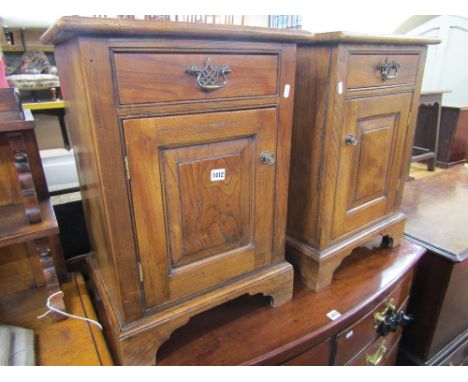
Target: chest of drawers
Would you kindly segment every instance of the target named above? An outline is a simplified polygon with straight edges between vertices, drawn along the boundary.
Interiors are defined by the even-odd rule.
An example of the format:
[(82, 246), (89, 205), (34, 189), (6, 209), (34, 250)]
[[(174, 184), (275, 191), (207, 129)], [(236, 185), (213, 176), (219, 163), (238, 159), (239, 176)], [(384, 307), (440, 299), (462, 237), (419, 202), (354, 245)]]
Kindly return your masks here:
[[(310, 366), (341, 365), (394, 365), (402, 331), (423, 325), (423, 321), (414, 320), (405, 327), (397, 325), (390, 330), (381, 331), (382, 314), (391, 320), (396, 315), (402, 316), (405, 311), (413, 279), (414, 267), (425, 251), (422, 247), (403, 240), (400, 246), (393, 249), (357, 249), (346, 259), (337, 271), (335, 282), (319, 293), (314, 293), (301, 283), (300, 278), (296, 280), (294, 297), (292, 301), (276, 309), (270, 309), (265, 298), (258, 296), (245, 296), (194, 317), (189, 324), (177, 331), (160, 349), (159, 357), (161, 365), (285, 365)], [(331, 310), (340, 313), (331, 316)]]
[(304, 282), (312, 289), (317, 291), (329, 285), (335, 270), (341, 262), (354, 248), (379, 235), (386, 237), (385, 244), (395, 246), (402, 237), (405, 218), (399, 207), (404, 184), (409, 168), (409, 160), (427, 44), (432, 40), (405, 38), (383, 38), (331, 33), (315, 36), (309, 45), (299, 45), (297, 55), (296, 87), (287, 234), (287, 251), (291, 260), (298, 264)]
[(158, 347), (174, 330), (187, 322), (191, 316), (246, 293), (272, 295), (272, 304), (277, 307), (292, 298), (293, 268), (284, 259), (287, 194), (295, 71), (295, 39), (308, 34), (300, 32), (277, 32), (263, 29), (80, 18), (63, 18), (42, 37), (44, 41), (53, 42), (65, 100), (71, 139), (75, 151), (93, 253), (89, 262), (97, 296), (103, 303), (101, 314), (117, 362), (123, 364), (155, 364)]

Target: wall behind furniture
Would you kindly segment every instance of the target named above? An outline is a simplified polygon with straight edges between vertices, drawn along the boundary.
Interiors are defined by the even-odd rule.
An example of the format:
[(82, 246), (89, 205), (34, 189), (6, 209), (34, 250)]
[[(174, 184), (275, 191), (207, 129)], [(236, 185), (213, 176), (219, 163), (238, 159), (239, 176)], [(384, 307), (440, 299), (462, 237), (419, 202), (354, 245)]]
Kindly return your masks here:
[(443, 105), (449, 106), (468, 106), (468, 72), (467, 68), (468, 56), (468, 18), (457, 16), (440, 16), (430, 20), (408, 32), (408, 34), (413, 35), (438, 38), (442, 40), (441, 44), (429, 46), (428, 53), (422, 87), (423, 91), (438, 89), (444, 89), (452, 91), (444, 95), (443, 100)]

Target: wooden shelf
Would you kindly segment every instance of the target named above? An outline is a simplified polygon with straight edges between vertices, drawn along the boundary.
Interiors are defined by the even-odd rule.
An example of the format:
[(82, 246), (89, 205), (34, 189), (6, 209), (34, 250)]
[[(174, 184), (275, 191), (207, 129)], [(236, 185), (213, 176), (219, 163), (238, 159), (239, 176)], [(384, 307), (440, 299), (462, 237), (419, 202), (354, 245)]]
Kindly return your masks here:
[[(36, 317), (46, 311), (45, 303), (51, 292), (44, 287), (31, 289), (2, 297), (0, 297), (0, 322), (5, 324), (19, 326), (34, 330), (36, 342), (36, 364), (54, 366), (109, 366), (113, 364), (112, 360), (101, 331), (96, 326), (84, 321), (69, 318), (58, 322), (53, 322), (50, 315), (41, 320)], [(83, 277), (79, 274), (71, 274), (70, 279), (62, 284), (67, 311), (72, 314), (96, 320), (96, 316), (84, 283)]]
[(59, 233), (59, 230), (54, 211), (49, 199), (40, 202), (40, 204), (42, 221), (35, 224), (29, 224), (24, 213), (24, 207), (22, 204), (10, 205), (0, 208), (0, 248), (9, 245), (45, 237)]
[(21, 130), (33, 129), (35, 126), (34, 121), (20, 120), (16, 120), (18, 121), (6, 122), (1, 122), (0, 125), (0, 132), (18, 131)]

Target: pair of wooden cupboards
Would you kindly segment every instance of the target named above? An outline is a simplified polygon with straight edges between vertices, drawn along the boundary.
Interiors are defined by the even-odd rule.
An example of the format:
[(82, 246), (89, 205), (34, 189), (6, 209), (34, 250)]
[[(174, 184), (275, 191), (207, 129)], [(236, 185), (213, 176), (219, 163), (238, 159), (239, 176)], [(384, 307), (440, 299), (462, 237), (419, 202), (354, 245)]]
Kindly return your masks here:
[(53, 44), (67, 110), (67, 123), (77, 161), (84, 205), (93, 251), (89, 265), (101, 317), (116, 361), (122, 364), (156, 364), (156, 351), (175, 329), (185, 324), (191, 316), (246, 293), (270, 295), (274, 307), (292, 299), (293, 269), (284, 257), (285, 245), (291, 260), (297, 263), (306, 284), (316, 291), (329, 284), (334, 270), (351, 250), (376, 235), (386, 235), (394, 246), (401, 238), (405, 215), (398, 211), (403, 184), (407, 173), (426, 48), (433, 41), (409, 38), (374, 38), (335, 33), (315, 36), (307, 32), (241, 27), (67, 17), (59, 20), (41, 39)]

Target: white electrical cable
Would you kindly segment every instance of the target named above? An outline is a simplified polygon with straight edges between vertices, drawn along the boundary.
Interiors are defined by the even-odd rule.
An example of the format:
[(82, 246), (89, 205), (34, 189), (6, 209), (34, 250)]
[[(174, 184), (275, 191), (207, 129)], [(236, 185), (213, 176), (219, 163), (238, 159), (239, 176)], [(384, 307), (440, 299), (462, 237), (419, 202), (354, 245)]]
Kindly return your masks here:
[(45, 313), (39, 316), (37, 316), (37, 319), (41, 319), (49, 314), (49, 313), (54, 312), (62, 315), (67, 317), (86, 321), (99, 327), (100, 331), (101, 330), (103, 329), (100, 323), (94, 320), (84, 317), (73, 315), (58, 309), (52, 306), (51, 299), (56, 296), (62, 294), (60, 295), (64, 295), (64, 291), (59, 291), (49, 296), (46, 303), (46, 307), (49, 309)]

